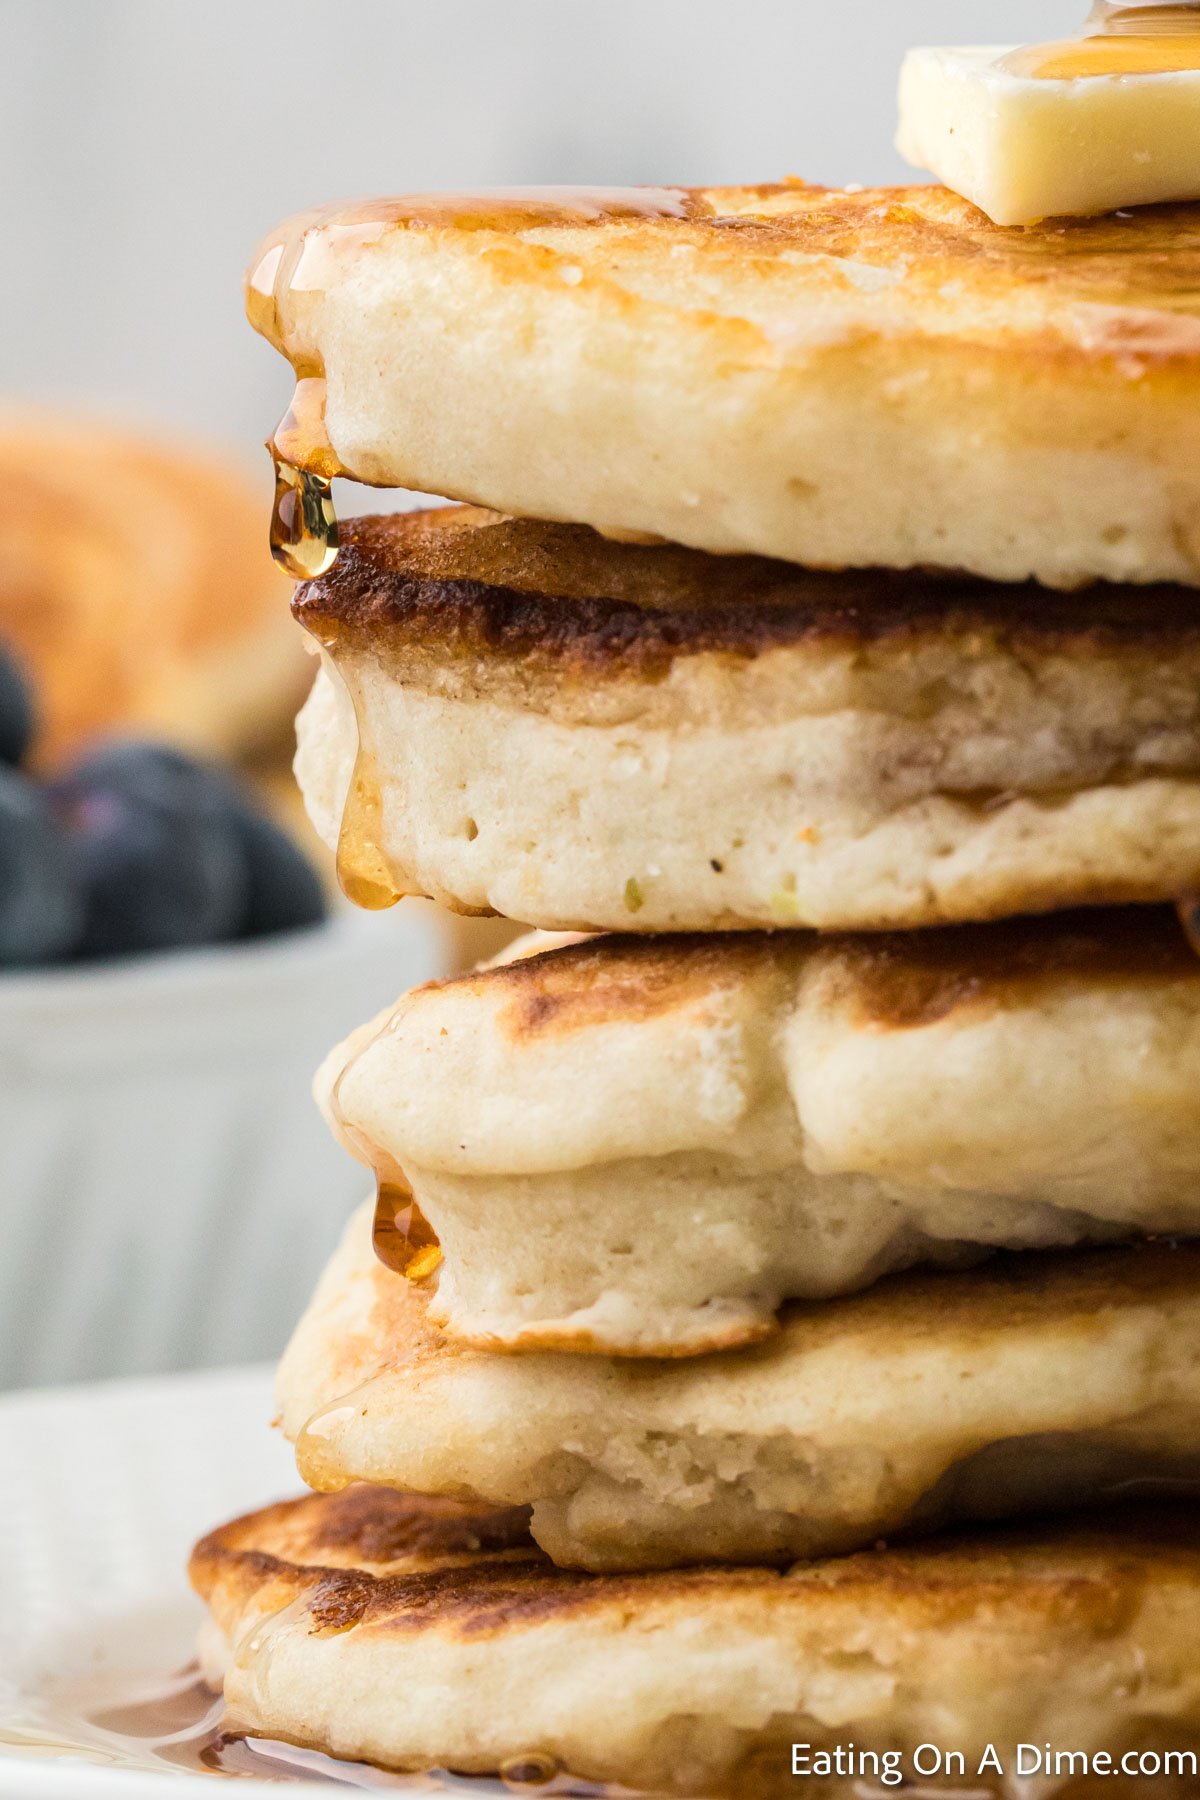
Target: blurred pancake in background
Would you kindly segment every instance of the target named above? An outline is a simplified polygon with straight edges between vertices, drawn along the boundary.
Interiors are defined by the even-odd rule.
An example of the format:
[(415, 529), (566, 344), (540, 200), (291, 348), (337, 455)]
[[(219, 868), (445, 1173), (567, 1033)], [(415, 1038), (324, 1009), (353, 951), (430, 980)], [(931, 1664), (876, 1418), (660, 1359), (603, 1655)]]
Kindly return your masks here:
[(114, 731), (164, 737), (209, 754), (232, 757), (284, 746), (309, 677), (300, 634), (288, 615), (289, 584), (269, 557), (259, 484), (219, 457), (104, 422), (24, 408), (0, 409), (0, 637), (25, 665), (39, 696), (39, 729), (33, 752), (36, 765), (54, 765), (92, 737)]

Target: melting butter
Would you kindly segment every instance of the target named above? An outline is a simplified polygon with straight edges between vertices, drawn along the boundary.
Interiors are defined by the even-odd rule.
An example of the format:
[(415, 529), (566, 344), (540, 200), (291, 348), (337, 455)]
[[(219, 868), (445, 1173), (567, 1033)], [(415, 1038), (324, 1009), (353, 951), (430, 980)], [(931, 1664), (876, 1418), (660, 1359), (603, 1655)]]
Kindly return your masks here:
[(1200, 199), (1200, 4), (1128, 6), (1102, 1), (1077, 39), (1005, 50), (961, 48), (910, 51), (901, 73), (899, 148), (910, 162), (933, 173), (1001, 226), (1029, 225), (1051, 217), (1087, 217), (1149, 204)]

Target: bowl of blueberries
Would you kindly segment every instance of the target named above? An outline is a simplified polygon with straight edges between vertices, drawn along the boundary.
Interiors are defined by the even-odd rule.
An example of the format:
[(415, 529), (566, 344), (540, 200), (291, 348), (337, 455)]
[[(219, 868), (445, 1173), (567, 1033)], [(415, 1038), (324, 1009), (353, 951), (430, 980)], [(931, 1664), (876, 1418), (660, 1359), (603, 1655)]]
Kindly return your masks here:
[(46, 775), (29, 768), (36, 699), (11, 657), (0, 657), (0, 1388), (268, 1357), (276, 1353), (364, 1180), (328, 1137), (310, 1097), (311, 1077), (330, 1043), (395, 992), (441, 972), (442, 938), (421, 908), (383, 919), (334, 904), (322, 877), (234, 771), (155, 741), (110, 738)]

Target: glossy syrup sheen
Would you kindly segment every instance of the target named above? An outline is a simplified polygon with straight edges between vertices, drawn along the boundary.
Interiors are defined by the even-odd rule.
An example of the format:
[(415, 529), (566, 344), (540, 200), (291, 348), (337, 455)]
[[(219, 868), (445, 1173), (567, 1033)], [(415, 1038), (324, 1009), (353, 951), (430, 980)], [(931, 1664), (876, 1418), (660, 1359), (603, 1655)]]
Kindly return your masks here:
[[(411, 1281), (420, 1282), (435, 1273), (443, 1258), (437, 1235), (423, 1213), (401, 1168), (394, 1160), (373, 1146), (349, 1123), (342, 1104), (342, 1088), (358, 1057), (352, 1057), (335, 1080), (330, 1100), (332, 1115), (343, 1139), (355, 1147), (355, 1153), (375, 1171), (376, 1199), (373, 1221), (373, 1243), (376, 1256), (385, 1267)], [(391, 1028), (391, 1015), (359, 1053), (363, 1053)]]
[(377, 1196), (373, 1225), (373, 1243), (376, 1256), (387, 1268), (413, 1282), (422, 1281), (435, 1272), (443, 1260), (442, 1251), (437, 1237), (414, 1197), (411, 1188), (402, 1178), (389, 1180), (379, 1176), (377, 1180)]
[(1000, 66), (1007, 72), (1018, 76), (1050, 80), (1068, 80), (1101, 77), (1177, 73), (1200, 70), (1200, 30), (1190, 35), (1165, 37), (1100, 36), (1042, 46), (1028, 46), (1002, 59)]
[(1093, 10), (1088, 29), (1077, 39), (1023, 47), (1001, 59), (999, 66), (1008, 73), (1027, 78), (1065, 80), (1111, 76), (1179, 73), (1200, 69), (1200, 6), (1183, 4), (1119, 6), (1104, 1)]
[(504, 232), (641, 220), (691, 217), (701, 208), (689, 190), (673, 187), (592, 187), (554, 186), (417, 194), (329, 205), (288, 219), (261, 247), (247, 277), (246, 302), (250, 323), (295, 363), (283, 318), (287, 303), (295, 294), (323, 290), (337, 253), (362, 248), (392, 230), (442, 229)]
[(364, 910), (379, 911), (388, 909), (401, 898), (382, 845), (382, 785), (374, 758), (362, 746), (360, 729), (360, 740), (343, 808), (336, 855), (336, 865), (339, 883), (347, 898)]
[(325, 425), (325, 372), (313, 351), (300, 345), (286, 324), (295, 297), (322, 291), (334, 278), (341, 258), (393, 230), (519, 231), (539, 228), (692, 216), (697, 206), (686, 190), (674, 188), (598, 188), (548, 187), (395, 197), (321, 209), (288, 221), (260, 250), (246, 280), (246, 307), (251, 324), (292, 362), (297, 384), (292, 403), (268, 443), (277, 477), (269, 540), (274, 559), (296, 580), (314, 579), (332, 566), (338, 551), (337, 520), (329, 484), (335, 477), (351, 474), (336, 455)]
[(206, 1686), (193, 1665), (148, 1693), (143, 1683), (125, 1696), (110, 1681), (103, 1702), (85, 1700), (63, 1737), (40, 1745), (22, 1738), (22, 1748), (81, 1755), (112, 1768), (148, 1773), (155, 1768), (236, 1780), (256, 1779), (277, 1784), (303, 1783), (352, 1791), (461, 1796), (461, 1800), (481, 1800), (518, 1793), (594, 1800), (617, 1791), (567, 1777), (553, 1760), (535, 1751), (506, 1763), (495, 1777), (463, 1777), (441, 1770), (406, 1774), (334, 1758), (317, 1751), (247, 1733), (225, 1718), (223, 1700)]

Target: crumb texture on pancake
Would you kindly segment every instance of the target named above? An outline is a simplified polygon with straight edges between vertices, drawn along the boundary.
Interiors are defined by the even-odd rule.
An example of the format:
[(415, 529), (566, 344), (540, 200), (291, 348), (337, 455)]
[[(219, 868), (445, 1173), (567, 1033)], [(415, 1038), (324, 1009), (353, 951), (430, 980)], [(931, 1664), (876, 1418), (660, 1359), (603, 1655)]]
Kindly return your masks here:
[(423, 893), (466, 912), (491, 911), (549, 928), (643, 932), (752, 926), (907, 927), (1096, 903), (1163, 900), (1200, 881), (1200, 596), (1183, 588), (1104, 587), (1082, 596), (931, 574), (818, 574), (764, 559), (605, 543), (594, 532), (452, 508), (354, 523), (330, 575), (299, 590), (296, 610), (323, 648), (325, 664), (299, 722), (298, 777), (318, 833), (336, 845), (356, 763), (371, 815), (370, 833), (397, 893)]
[(518, 514), (657, 536), (714, 552), (760, 552), (812, 566), (963, 567), (998, 579), (1200, 581), (1200, 423), (1200, 224), (1195, 206), (1143, 208), (1132, 215), (1000, 231), (957, 195), (926, 185), (847, 193), (795, 183), (690, 191), (671, 213), (520, 206), (444, 206), (406, 217), (403, 201), (292, 220), (260, 255), (251, 287), (251, 317), (304, 375), (326, 380), (324, 458), (360, 480), (425, 490)]
[(190, 1573), (226, 1646), (224, 1688), (231, 1715), (244, 1729), (395, 1768), (494, 1773), (508, 1760), (540, 1752), (577, 1777), (678, 1794), (808, 1793), (790, 1777), (790, 1743), (912, 1749), (922, 1742), (950, 1742), (978, 1758), (987, 1743), (1054, 1742), (1084, 1749), (1194, 1743), (1200, 1730), (1200, 1676), (1193, 1650), (1200, 1623), (1200, 1546), (1191, 1510), (1136, 1509), (1121, 1517), (990, 1533), (795, 1567), (785, 1575), (757, 1568), (596, 1577), (556, 1570), (525, 1536), (519, 1516), (361, 1489), (280, 1504), (222, 1527), (195, 1548)]
[(309, 1485), (331, 1491), (358, 1481), (500, 1505), (531, 1505), (534, 1538), (563, 1566), (620, 1570), (710, 1562), (774, 1562), (854, 1550), (902, 1530), (930, 1531), (949, 1521), (1089, 1504), (1150, 1476), (1200, 1484), (1200, 1247), (1185, 1245), (1008, 1257), (966, 1274), (904, 1274), (851, 1298), (788, 1309), (778, 1335), (759, 1346), (715, 1356), (651, 1362), (562, 1354), (496, 1356), (452, 1344), (430, 1319), (426, 1291), (385, 1269), (372, 1254), (369, 1207), (352, 1222), (282, 1360), (277, 1388), (282, 1422)]
[(390, 1177), (401, 1170), (444, 1250), (430, 1312), (452, 1337), (481, 1349), (556, 1349), (648, 1356), (696, 1354), (749, 1342), (771, 1331), (785, 1299), (828, 1299), (912, 1264), (969, 1264), (993, 1249), (1034, 1249), (1200, 1230), (1200, 966), (1172, 910), (1138, 907), (901, 934), (600, 938), (418, 988), (330, 1053), (315, 1083), (324, 1114), (347, 1150)]

